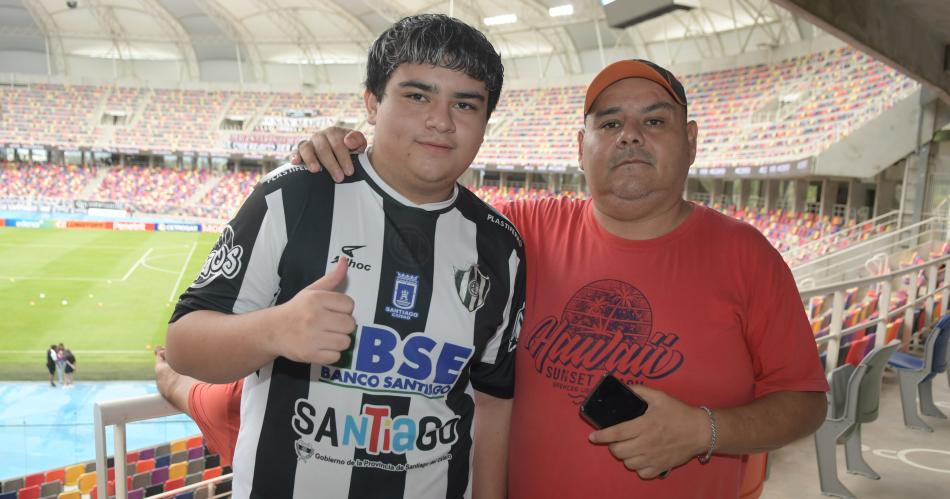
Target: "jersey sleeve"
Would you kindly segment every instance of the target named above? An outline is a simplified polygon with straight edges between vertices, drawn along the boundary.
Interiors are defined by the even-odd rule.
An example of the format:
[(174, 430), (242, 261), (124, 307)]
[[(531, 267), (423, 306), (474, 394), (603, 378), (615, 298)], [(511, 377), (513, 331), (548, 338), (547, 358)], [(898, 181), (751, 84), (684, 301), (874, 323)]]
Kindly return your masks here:
[(242, 206), (234, 219), (228, 223), (205, 261), (196, 279), (179, 299), (170, 321), (174, 322), (194, 310), (209, 310), (227, 313), (245, 313), (265, 308), (273, 304), (279, 290), (279, 275), (278, 268), (287, 240), (287, 233), (281, 189), (262, 182), (254, 190)]
[(756, 262), (747, 274), (748, 292), (747, 340), (753, 360), (756, 398), (778, 391), (828, 391), (828, 386), (819, 358), (816, 343), (810, 327), (793, 277), (790, 270), (776, 250), (760, 235), (756, 234), (760, 240), (753, 245), (759, 254), (749, 258), (746, 262)]
[(479, 391), (498, 398), (512, 398), (514, 393), (515, 363), (516, 351), (524, 316), (526, 276), (526, 266), (523, 247), (519, 244), (511, 253), (508, 263), (509, 279), (509, 288), (508, 299), (504, 309), (502, 321), (490, 339), (480, 358), (473, 366), (471, 373), (471, 381), (474, 388)]

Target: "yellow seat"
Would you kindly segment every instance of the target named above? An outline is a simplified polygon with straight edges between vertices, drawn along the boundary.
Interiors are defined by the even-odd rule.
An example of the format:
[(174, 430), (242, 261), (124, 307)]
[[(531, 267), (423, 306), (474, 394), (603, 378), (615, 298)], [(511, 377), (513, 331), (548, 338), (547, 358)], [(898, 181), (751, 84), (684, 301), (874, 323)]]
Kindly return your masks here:
[(181, 462), (170, 465), (169, 470), (169, 479), (173, 479), (185, 477), (187, 473), (187, 467), (188, 463), (187, 461)]
[(85, 465), (81, 464), (65, 467), (65, 472), (64, 485), (69, 486), (73, 486), (76, 484), (79, 477), (81, 475), (85, 472)]
[(187, 449), (187, 439), (180, 439), (182, 440), (177, 440), (170, 443), (170, 453), (173, 454), (177, 452), (186, 451)]
[(96, 484), (96, 472), (94, 471), (92, 472), (84, 473), (79, 477), (78, 482), (78, 487), (79, 491), (83, 494), (89, 493)]
[(78, 490), (73, 490), (75, 491), (63, 492), (58, 495), (58, 499), (81, 499), (82, 495)]

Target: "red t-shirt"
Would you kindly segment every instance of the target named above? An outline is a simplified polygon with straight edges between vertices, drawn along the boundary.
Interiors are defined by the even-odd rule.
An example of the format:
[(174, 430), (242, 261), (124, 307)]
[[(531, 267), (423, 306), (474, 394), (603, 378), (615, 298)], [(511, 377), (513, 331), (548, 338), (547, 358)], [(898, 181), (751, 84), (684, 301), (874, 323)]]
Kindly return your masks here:
[(695, 206), (687, 219), (671, 232), (653, 240), (631, 241), (609, 234), (595, 221), (590, 201), (550, 200), (511, 203), (502, 209), (524, 236), (527, 255), (527, 300), (517, 357), (515, 401), (511, 432), (509, 495), (512, 499), (547, 497), (582, 498), (738, 498), (744, 468), (740, 456), (715, 456), (706, 466), (694, 459), (674, 470), (666, 480), (642, 480), (611, 455), (608, 449), (588, 442), (592, 429), (578, 414), (578, 406), (602, 373), (609, 370), (624, 381), (657, 388), (689, 405), (716, 408), (741, 406), (774, 391), (826, 391), (827, 385), (807, 319), (791, 273), (775, 249), (755, 228), (701, 206)]
[(198, 382), (193, 385), (189, 391), (189, 413), (201, 431), (209, 448), (220, 455), (220, 462), (222, 466), (231, 465), (235, 449), (240, 423), (240, 407), (243, 385), (243, 379), (227, 384), (211, 384)]

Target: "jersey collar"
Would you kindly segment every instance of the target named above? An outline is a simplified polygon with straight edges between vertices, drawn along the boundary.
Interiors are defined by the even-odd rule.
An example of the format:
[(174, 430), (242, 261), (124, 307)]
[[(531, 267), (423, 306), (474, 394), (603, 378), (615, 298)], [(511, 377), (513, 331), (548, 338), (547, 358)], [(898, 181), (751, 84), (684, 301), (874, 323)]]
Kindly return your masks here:
[(376, 172), (370, 161), (367, 150), (359, 154), (358, 158), (368, 178), (382, 190), (386, 194), (399, 203), (407, 206), (422, 209), (428, 211), (436, 211), (443, 210), (453, 205), (457, 199), (459, 190), (457, 182), (453, 187), (453, 191), (450, 197), (444, 201), (434, 203), (416, 204), (401, 194), (383, 181)]

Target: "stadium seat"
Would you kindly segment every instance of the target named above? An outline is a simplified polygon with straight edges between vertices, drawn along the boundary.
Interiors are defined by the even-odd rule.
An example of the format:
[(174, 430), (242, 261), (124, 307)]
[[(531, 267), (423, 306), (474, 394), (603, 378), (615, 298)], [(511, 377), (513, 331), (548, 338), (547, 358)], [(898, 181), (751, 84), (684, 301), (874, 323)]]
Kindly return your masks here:
[(169, 466), (169, 478), (172, 479), (179, 478), (183, 478), (187, 473), (187, 466), (188, 466), (186, 462), (173, 463), (173, 464)]
[(187, 473), (185, 474), (199, 473), (205, 469), (204, 463), (204, 459), (196, 459), (188, 461), (187, 468)]
[(92, 462), (85, 463), (84, 468), (84, 472), (92, 472), (96, 470), (96, 464), (94, 461)]
[(903, 352), (897, 352), (890, 358), (889, 365), (897, 371), (899, 381), (904, 424), (909, 428), (927, 431), (934, 431), (918, 414), (918, 399), (920, 412), (927, 416), (944, 419), (948, 417), (934, 404), (932, 382), (938, 374), (948, 370), (948, 339), (950, 339), (950, 313), (941, 319), (928, 335), (925, 344), (923, 357), (919, 358)]
[(58, 495), (64, 489), (62, 481), (57, 480), (50, 482), (44, 483), (40, 488), (40, 496), (45, 498), (46, 497)]
[(132, 484), (131, 488), (135, 489), (139, 488), (143, 488), (143, 489), (151, 484), (151, 471), (145, 471), (140, 473), (136, 473), (132, 478)]
[(62, 468), (58, 469), (52, 470), (46, 472), (45, 482), (65, 481), (65, 470)]
[(184, 462), (188, 460), (188, 456), (187, 449), (179, 451), (171, 453), (171, 463), (175, 463)]
[(155, 458), (155, 467), (157, 468), (166, 467), (170, 464), (171, 460), (171, 456), (167, 454), (163, 455), (160, 455)]
[(139, 452), (135, 451), (133, 451), (126, 454), (126, 463), (134, 463), (138, 461), (139, 457)]
[(231, 491), (232, 485), (231, 480), (227, 480), (214, 484), (214, 496), (218, 496)]
[(24, 487), (25, 481), (23, 477), (9, 479), (3, 482), (2, 487), (2, 492), (15, 492)]
[(220, 466), (220, 457), (216, 454), (212, 454), (205, 457), (204, 465), (205, 469), (213, 468), (219, 466)]
[(40, 496), (40, 486), (36, 485), (32, 485), (20, 489), (17, 495), (17, 499), (38, 499)]
[(145, 494), (145, 488), (136, 488), (130, 491), (129, 491), (127, 495), (127, 499), (140, 499), (144, 498)]
[(202, 487), (203, 488), (196, 489), (193, 494), (193, 499), (208, 499), (210, 495), (208, 488)]
[(58, 499), (82, 499), (82, 494), (77, 490), (72, 490), (74, 491), (63, 492), (59, 494)]
[(161, 444), (155, 448), (154, 455), (156, 458), (162, 456), (168, 456), (170, 453), (170, 444)]
[(195, 447), (193, 448), (189, 448), (188, 453), (188, 460), (192, 460), (204, 457), (204, 451), (203, 447)]
[(820, 487), (822, 494), (854, 499), (853, 495), (838, 479), (836, 448), (838, 444), (844, 444), (848, 472), (879, 480), (879, 475), (864, 461), (861, 448), (861, 425), (875, 421), (878, 416), (882, 375), (888, 360), (901, 343), (894, 341), (869, 352), (857, 367), (845, 363), (830, 374), (830, 390), (827, 395), (829, 399), (826, 420), (814, 435), (819, 472)]
[(870, 337), (865, 336), (864, 331), (860, 331), (853, 336), (844, 362), (857, 367), (865, 355), (867, 347), (869, 343)]
[(184, 451), (187, 451), (188, 447), (188, 443), (187, 439), (181, 439), (179, 440), (175, 440), (170, 443), (170, 450), (171, 454), (173, 454)]
[(139, 452), (139, 460), (142, 460), (152, 458), (155, 456), (154, 448), (148, 448), (140, 451)]
[(169, 476), (169, 467), (162, 467), (160, 468), (156, 468), (151, 471), (150, 481), (150, 485), (154, 485), (156, 484), (163, 483), (168, 480)]
[(45, 476), (45, 472), (39, 472), (41, 473), (36, 473), (26, 476), (25, 479), (24, 487), (39, 486), (44, 482)]
[(187, 449), (199, 448), (203, 447), (204, 443), (203, 442), (203, 437), (199, 436), (189, 438), (186, 442)]
[(185, 482), (184, 477), (180, 477), (182, 478), (171, 479), (165, 482), (164, 487), (166, 491), (172, 491), (181, 488), (185, 486)]
[(78, 490), (83, 494), (87, 494), (95, 486), (96, 480), (96, 471), (84, 473), (78, 477), (77, 484)]
[(175, 499), (193, 499), (193, 491), (189, 491), (175, 496)]
[(148, 459), (142, 459), (136, 463), (136, 473), (142, 473), (140, 472), (150, 471), (155, 468), (155, 460), (150, 458)]
[(81, 474), (85, 472), (85, 466), (82, 464), (75, 464), (77, 465), (67, 466), (64, 471), (65, 473), (64, 484), (67, 486), (75, 486), (78, 479)]
[(164, 491), (163, 484), (158, 484), (147, 487), (145, 490), (145, 495), (146, 497), (155, 495), (160, 494)]
[(17, 491), (9, 491), (11, 492), (6, 492), (0, 493), (0, 499), (17, 499)]
[(222, 472), (221, 467), (215, 467), (213, 468), (205, 469), (202, 475), (202, 481), (221, 476)]
[(185, 480), (185, 485), (192, 485), (198, 483), (202, 481), (202, 472), (197, 472), (186, 475)]

